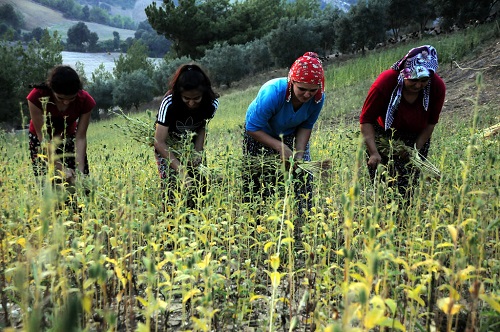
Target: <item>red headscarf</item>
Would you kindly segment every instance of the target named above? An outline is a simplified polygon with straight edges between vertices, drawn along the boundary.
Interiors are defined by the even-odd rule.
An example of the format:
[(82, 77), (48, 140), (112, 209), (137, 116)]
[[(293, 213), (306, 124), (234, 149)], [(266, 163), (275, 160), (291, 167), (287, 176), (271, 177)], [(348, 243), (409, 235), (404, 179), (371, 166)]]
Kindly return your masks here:
[(318, 103), (322, 100), (325, 86), (324, 81), (324, 73), (321, 61), (316, 53), (312, 52), (306, 52), (304, 55), (295, 60), (289, 71), (288, 78), (288, 84), (287, 88), (286, 101), (290, 101), (292, 94), (292, 82), (311, 84), (316, 84), (320, 86), (314, 98), (315, 102)]

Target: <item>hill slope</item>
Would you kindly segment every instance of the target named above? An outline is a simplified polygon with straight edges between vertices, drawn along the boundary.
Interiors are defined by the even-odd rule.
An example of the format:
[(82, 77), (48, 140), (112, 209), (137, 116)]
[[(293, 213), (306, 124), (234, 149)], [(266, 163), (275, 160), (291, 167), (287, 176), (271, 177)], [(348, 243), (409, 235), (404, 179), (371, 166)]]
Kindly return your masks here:
[[(17, 12), (21, 13), (24, 17), (25, 25), (24, 29), (30, 31), (37, 27), (46, 28), (52, 32), (57, 30), (62, 39), (65, 40), (67, 36), (67, 30), (72, 26), (79, 22), (75, 20), (70, 20), (63, 17), (62, 13), (56, 11), (28, 0), (0, 0), (0, 5), (9, 3), (14, 7)], [(85, 22), (90, 31), (98, 33), (99, 41), (113, 39), (113, 31), (119, 32), (121, 40), (129, 37), (133, 37), (135, 32), (134, 30), (121, 29), (95, 23)]]
[[(500, 105), (500, 82), (497, 77), (500, 73), (500, 39), (496, 39), (483, 45), (469, 57), (461, 61), (450, 64), (440, 64), (439, 72), (446, 84), (447, 88), (445, 104), (443, 112), (452, 112), (462, 114), (467, 117), (471, 115), (473, 108), (472, 101), (477, 96), (479, 105), (494, 105), (497, 109), (497, 116), (500, 116), (498, 105)], [(476, 75), (482, 72), (482, 86), (478, 93), (476, 85)]]
[(161, 6), (162, 1), (154, 0), (137, 0), (133, 9), (124, 9), (117, 7), (111, 7), (111, 14), (116, 15), (127, 17), (127, 16), (131, 18), (136, 22), (141, 22), (147, 19), (144, 9), (155, 1), (157, 3), (157, 7)]

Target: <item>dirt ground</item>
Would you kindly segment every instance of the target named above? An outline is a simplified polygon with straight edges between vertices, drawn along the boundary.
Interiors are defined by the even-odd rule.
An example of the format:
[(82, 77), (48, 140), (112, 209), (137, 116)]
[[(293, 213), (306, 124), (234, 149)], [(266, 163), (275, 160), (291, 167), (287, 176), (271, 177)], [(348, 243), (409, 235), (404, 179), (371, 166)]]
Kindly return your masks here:
[(490, 105), (497, 109), (497, 115), (500, 115), (500, 81), (499, 77), (500, 73), (500, 39), (486, 45), (466, 59), (459, 62), (455, 62), (446, 64), (441, 64), (438, 72), (445, 82), (447, 89), (445, 103), (443, 108), (443, 112), (459, 112), (466, 116), (473, 111), (473, 102), (476, 98), (478, 91), (476, 80), (477, 75), (481, 73), (483, 82), (479, 90), (478, 106)]

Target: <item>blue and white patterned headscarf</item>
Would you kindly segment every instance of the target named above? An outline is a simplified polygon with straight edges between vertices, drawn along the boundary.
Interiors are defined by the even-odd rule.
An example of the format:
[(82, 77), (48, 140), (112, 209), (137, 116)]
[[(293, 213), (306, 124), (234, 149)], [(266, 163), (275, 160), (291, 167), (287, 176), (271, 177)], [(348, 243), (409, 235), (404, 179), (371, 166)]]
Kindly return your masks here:
[[(438, 70), (438, 58), (436, 49), (430, 45), (424, 45), (412, 49), (401, 59), (392, 65), (391, 69), (395, 70), (400, 72), (396, 88), (393, 90), (386, 114), (385, 126), (385, 130), (390, 128), (394, 119), (394, 114), (397, 109), (401, 99), (404, 83), (404, 79), (417, 79), (429, 77)], [(430, 79), (423, 91), (424, 95), (423, 102), (424, 109), (427, 111), (429, 103), (430, 86), (431, 82)]]

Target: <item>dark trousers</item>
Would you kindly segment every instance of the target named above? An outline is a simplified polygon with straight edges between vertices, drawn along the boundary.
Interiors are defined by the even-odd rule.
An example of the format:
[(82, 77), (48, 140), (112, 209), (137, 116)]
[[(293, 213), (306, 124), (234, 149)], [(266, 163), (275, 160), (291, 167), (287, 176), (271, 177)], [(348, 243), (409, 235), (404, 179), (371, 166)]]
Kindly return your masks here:
[[(411, 197), (412, 192), (412, 188), (416, 186), (420, 175), (420, 171), (412, 165), (407, 155), (394, 154), (390, 155), (381, 153), (379, 148), (379, 152), (382, 158), (381, 164), (387, 167), (388, 176), (397, 180), (388, 184), (397, 186), (399, 192), (402, 196), (407, 198)], [(378, 125), (374, 125), (375, 131), (375, 135), (388, 139), (399, 140), (412, 149), (418, 136), (410, 134), (405, 135), (389, 130), (386, 131)], [(430, 141), (429, 139), (419, 151), (420, 155), (427, 157), (430, 145)], [(375, 179), (376, 173), (376, 168), (367, 167), (372, 181)]]
[[(243, 152), (244, 158), (243, 165), (243, 190), (246, 202), (248, 202), (257, 197), (258, 199), (265, 200), (276, 193), (280, 182), (283, 183), (283, 173), (280, 169), (281, 164), (279, 160), (279, 155), (272, 149), (263, 145), (245, 133), (243, 140)], [(299, 215), (303, 213), (304, 209), (310, 210), (312, 206), (312, 184), (313, 178), (311, 174), (307, 173), (298, 175), (293, 181), (294, 193), (298, 200)], [(295, 135), (288, 135), (283, 137), (283, 143), (293, 150), (295, 141)], [(310, 157), (309, 144), (307, 144), (303, 158), (304, 161), (310, 161)]]

